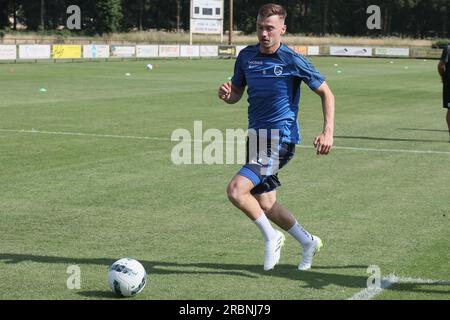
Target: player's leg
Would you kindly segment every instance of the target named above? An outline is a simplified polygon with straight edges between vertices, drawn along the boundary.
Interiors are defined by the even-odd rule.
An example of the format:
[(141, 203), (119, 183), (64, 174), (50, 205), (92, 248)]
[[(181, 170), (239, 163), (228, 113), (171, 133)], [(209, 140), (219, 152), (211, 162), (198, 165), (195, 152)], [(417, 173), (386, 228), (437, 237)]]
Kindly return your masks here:
[(314, 255), (319, 251), (323, 245), (320, 238), (311, 234), (300, 225), (291, 212), (276, 201), (276, 190), (255, 195), (255, 197), (262, 209), (266, 213), (267, 217), (281, 228), (286, 231), (300, 243), (303, 249), (301, 262), (298, 267), (301, 270), (309, 270), (311, 267)]
[(238, 208), (242, 211), (253, 221), (257, 220), (263, 212), (258, 202), (255, 198), (250, 192), (254, 186), (252, 181), (246, 177), (240, 175), (236, 175), (231, 181), (228, 185), (227, 190), (228, 199)]
[(274, 175), (266, 176), (258, 187), (252, 190), (252, 192), (269, 219), (286, 231), (299, 241), (303, 248), (307, 248), (313, 243), (313, 236), (306, 231), (296, 220), (294, 216), (291, 212), (276, 201), (276, 190), (281, 184), (278, 178), (277, 172), (287, 165), (294, 155), (295, 151), (295, 145), (291, 144), (281, 143), (276, 151), (272, 153), (272, 156), (279, 157), (276, 160), (278, 164), (278, 168)]
[(267, 193), (259, 194), (255, 195), (255, 197), (259, 203), (263, 211), (266, 213), (267, 217), (281, 228), (286, 231), (292, 228), (295, 223), (295, 219), (293, 215), (289, 211), (283, 207), (277, 202), (276, 195), (276, 190)]
[(450, 84), (448, 81), (444, 81), (443, 86), (443, 105), (444, 109), (447, 109), (446, 120), (449, 132), (449, 136), (450, 134)]
[(268, 218), (284, 230), (289, 233), (301, 244), (303, 248), (307, 248), (312, 244), (313, 240), (313, 236), (301, 226), (295, 218), (293, 214), (286, 208), (276, 201), (276, 192), (275, 190), (271, 192), (255, 195), (255, 197), (266, 214)]
[(284, 244), (284, 235), (273, 228), (255, 197), (250, 192), (254, 187), (254, 183), (248, 178), (239, 174), (237, 174), (229, 184), (227, 190), (227, 194), (229, 199), (233, 204), (247, 215), (256, 225), (263, 235), (265, 243), (264, 270), (268, 270), (273, 269), (275, 265), (279, 262), (282, 244)]
[(309, 270), (312, 265), (314, 255), (319, 251), (323, 245), (320, 238), (310, 233), (298, 222), (290, 211), (277, 202), (276, 201), (267, 214), (270, 219), (275, 219), (279, 224), (286, 231), (299, 242), (302, 248), (302, 258), (298, 267), (301, 270)]
[(311, 268), (313, 258), (323, 245), (321, 240), (319, 237), (312, 235), (299, 224), (291, 212), (276, 201), (276, 196), (275, 189), (281, 185), (276, 173), (288, 163), (293, 158), (295, 151), (295, 145), (282, 143), (275, 154), (278, 158), (279, 167), (273, 175), (265, 177), (262, 183), (256, 188), (252, 190), (252, 192), (258, 200), (261, 207), (265, 210), (267, 217), (290, 234), (301, 244), (303, 250), (301, 262), (298, 267), (301, 270), (307, 270)]
[(447, 113), (447, 114), (446, 118), (449, 132), (450, 135), (450, 108), (448, 108)]

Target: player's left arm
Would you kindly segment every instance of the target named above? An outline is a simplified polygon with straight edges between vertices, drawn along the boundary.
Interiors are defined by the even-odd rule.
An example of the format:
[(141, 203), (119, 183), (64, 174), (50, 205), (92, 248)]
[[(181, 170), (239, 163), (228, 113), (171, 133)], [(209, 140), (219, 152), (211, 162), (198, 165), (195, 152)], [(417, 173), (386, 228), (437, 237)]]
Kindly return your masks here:
[(314, 147), (316, 148), (317, 154), (325, 155), (329, 154), (333, 145), (334, 127), (335, 105), (335, 99), (333, 94), (327, 83), (324, 81), (319, 88), (315, 89), (314, 92), (319, 95), (322, 101), (322, 105), (324, 118), (324, 125), (323, 130), (321, 134), (315, 138), (314, 143)]

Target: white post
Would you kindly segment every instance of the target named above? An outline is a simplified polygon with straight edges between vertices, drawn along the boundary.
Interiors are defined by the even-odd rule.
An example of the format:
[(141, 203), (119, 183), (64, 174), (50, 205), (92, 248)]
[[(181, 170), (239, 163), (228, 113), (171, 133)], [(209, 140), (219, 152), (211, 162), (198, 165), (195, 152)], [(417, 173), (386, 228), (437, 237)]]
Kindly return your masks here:
[(192, 47), (193, 34), (192, 32), (193, 22), (192, 18), (193, 10), (193, 5), (192, 0), (190, 2), (190, 28), (189, 26), (190, 32), (190, 42), (189, 42)]
[(223, 37), (224, 27), (223, 29), (224, 23), (224, 16), (225, 18), (224, 11), (224, 3), (222, 0), (221, 14), (222, 12), (221, 27), (221, 34), (220, 32), (221, 38), (221, 44), (223, 44)]

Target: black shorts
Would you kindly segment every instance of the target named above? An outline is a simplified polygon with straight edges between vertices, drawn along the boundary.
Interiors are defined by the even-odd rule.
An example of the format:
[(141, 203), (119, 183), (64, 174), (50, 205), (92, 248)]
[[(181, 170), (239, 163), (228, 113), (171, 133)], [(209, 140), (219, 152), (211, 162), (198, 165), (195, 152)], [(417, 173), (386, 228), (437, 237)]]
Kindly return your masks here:
[(446, 80), (448, 81), (444, 81), (443, 90), (443, 108), (450, 109), (450, 80)]
[(247, 148), (246, 163), (237, 174), (247, 178), (253, 182), (254, 187), (251, 191), (252, 194), (261, 194), (273, 191), (278, 187), (282, 185), (281, 184), (278, 178), (278, 172), (283, 167), (292, 159), (295, 153), (295, 149), (296, 145), (292, 143), (280, 142), (282, 138), (273, 140), (264, 138), (262, 140), (267, 142), (261, 142), (262, 139), (257, 138), (256, 146), (250, 148), (249, 138), (247, 141)]

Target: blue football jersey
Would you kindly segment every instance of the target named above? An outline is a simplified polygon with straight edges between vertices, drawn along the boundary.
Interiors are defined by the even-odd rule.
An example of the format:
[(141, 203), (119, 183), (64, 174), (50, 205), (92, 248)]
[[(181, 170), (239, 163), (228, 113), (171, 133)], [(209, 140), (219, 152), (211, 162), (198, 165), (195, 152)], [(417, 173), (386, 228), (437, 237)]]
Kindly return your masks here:
[(279, 129), (282, 142), (293, 143), (299, 143), (301, 139), (298, 121), (298, 114), (301, 91), (300, 85), (304, 81), (313, 91), (321, 86), (325, 79), (307, 59), (293, 51), (284, 44), (273, 54), (265, 54), (260, 52), (259, 44), (243, 48), (239, 54), (235, 64), (232, 80), (233, 85), (239, 87), (248, 87), (248, 127), (255, 130), (264, 129)]

